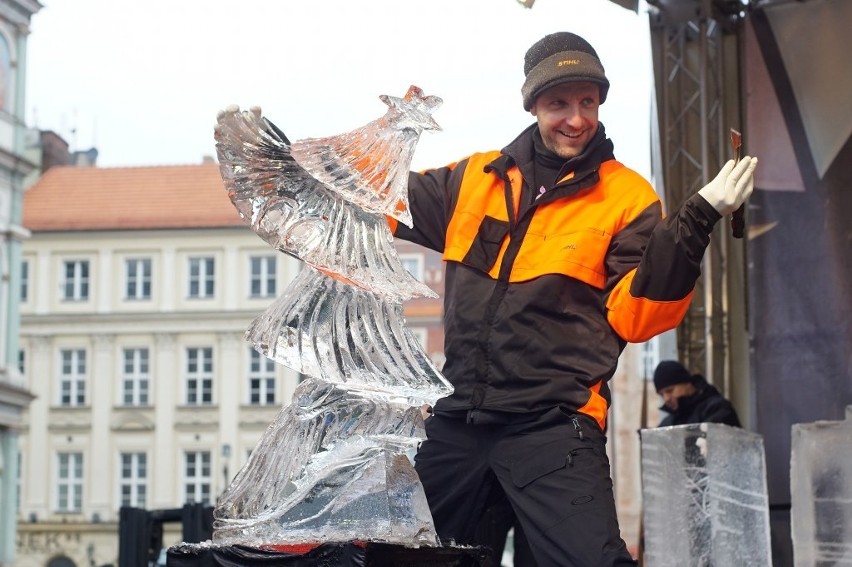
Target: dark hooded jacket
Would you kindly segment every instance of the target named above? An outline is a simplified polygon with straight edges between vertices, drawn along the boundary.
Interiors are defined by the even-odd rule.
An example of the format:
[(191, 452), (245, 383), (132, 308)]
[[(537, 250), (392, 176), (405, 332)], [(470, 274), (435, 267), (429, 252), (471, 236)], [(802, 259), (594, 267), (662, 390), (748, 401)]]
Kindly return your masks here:
[[(697, 390), (693, 395), (679, 398), (677, 411), (670, 413), (660, 422), (660, 427), (698, 423), (719, 423), (737, 427), (741, 427), (737, 414), (731, 403), (712, 385), (699, 376), (693, 383)], [(661, 406), (660, 411), (671, 412), (666, 406)]]

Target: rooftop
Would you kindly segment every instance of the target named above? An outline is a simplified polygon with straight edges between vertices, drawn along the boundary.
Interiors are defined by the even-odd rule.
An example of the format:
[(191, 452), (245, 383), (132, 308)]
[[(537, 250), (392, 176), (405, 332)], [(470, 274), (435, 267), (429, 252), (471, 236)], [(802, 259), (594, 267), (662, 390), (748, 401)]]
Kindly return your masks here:
[(24, 195), (23, 226), (33, 232), (48, 231), (120, 230), (149, 229), (204, 228), (239, 226), (244, 224), (229, 199), (216, 163), (190, 165), (110, 168), (61, 166), (50, 168)]

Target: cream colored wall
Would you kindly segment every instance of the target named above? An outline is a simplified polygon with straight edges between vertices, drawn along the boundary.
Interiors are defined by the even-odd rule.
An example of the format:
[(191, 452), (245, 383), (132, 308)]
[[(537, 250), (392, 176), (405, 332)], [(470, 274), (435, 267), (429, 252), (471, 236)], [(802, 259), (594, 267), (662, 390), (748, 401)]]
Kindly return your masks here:
[[(23, 523), (18, 525), (18, 550), (15, 567), (44, 567), (51, 559), (61, 555), (68, 557), (77, 565), (82, 567), (99, 566), (111, 563), (117, 567), (116, 558), (118, 554), (118, 524), (113, 522), (105, 522), (97, 524), (59, 524), (47, 523), (31, 524)], [(181, 542), (181, 528), (180, 523), (170, 523), (163, 524), (164, 532), (163, 542), (168, 546)]]
[(659, 359), (656, 345), (628, 344), (620, 357), (618, 368), (610, 383), (613, 399), (613, 404), (610, 411), (607, 449), (610, 460), (617, 510), (622, 537), (634, 554), (639, 546), (642, 506), (641, 477), (641, 449), (638, 431), (643, 426), (643, 387), (645, 390), (645, 423), (650, 427), (656, 426), (661, 418), (658, 409), (660, 401), (654, 390), (652, 380), (645, 380), (648, 371), (645, 367), (649, 348), (651, 360), (646, 363), (652, 371)]
[[(205, 311), (246, 311), (252, 313), (268, 304), (267, 298), (253, 299), (249, 297), (249, 256), (253, 254), (277, 253), (279, 276), (298, 269), (299, 261), (275, 251), (247, 229), (240, 228), (207, 230), (158, 231), (147, 234), (143, 231), (97, 232), (36, 233), (24, 248), (24, 259), (29, 261), (31, 289), (29, 300), (21, 304), (22, 314), (98, 314)], [(127, 300), (124, 295), (125, 259), (144, 256), (152, 259), (152, 301)], [(216, 293), (213, 299), (188, 299), (188, 259), (193, 256), (210, 256), (215, 259)], [(71, 302), (60, 299), (63, 262), (69, 260), (89, 260), (90, 297), (87, 301)], [(279, 293), (283, 288), (279, 280)]]
[[(78, 564), (89, 564), (86, 555), (89, 543), (97, 549), (97, 564), (117, 563), (117, 533), (101, 534), (97, 526), (118, 521), (120, 452), (146, 452), (148, 457), (148, 509), (177, 508), (184, 503), (181, 483), (184, 450), (210, 450), (212, 459), (211, 488), (213, 499), (225, 489), (224, 467), (232, 478), (282, 405), (289, 403), (298, 380), (297, 373), (279, 366), (276, 387), (276, 406), (249, 406), (247, 377), (250, 352), (242, 334), (249, 325), (275, 298), (249, 298), (249, 255), (277, 253), (277, 294), (282, 293), (302, 263), (270, 248), (247, 228), (212, 230), (38, 233), (24, 245), (24, 259), (30, 262), (30, 295), (22, 305), (21, 348), (25, 350), (28, 386), (37, 396), (26, 414), (20, 445), (23, 458), (19, 525), (25, 528), (18, 544), (18, 566), (42, 566), (59, 552), (46, 547), (65, 546)], [(212, 406), (184, 406), (185, 349), (189, 346), (212, 346), (215, 377)], [(56, 454), (60, 451), (79, 451), (85, 457), (82, 514), (56, 513)], [(149, 348), (149, 406), (121, 407), (122, 350), (126, 347)], [(81, 348), (87, 351), (85, 407), (58, 407), (59, 351), (63, 348)], [(188, 300), (186, 258), (199, 252), (216, 258), (215, 298)], [(124, 259), (143, 256), (152, 258), (152, 300), (131, 302), (124, 298)], [(68, 303), (60, 300), (62, 261), (69, 259), (90, 260), (89, 301)], [(224, 444), (231, 445), (231, 458), (221, 456)], [(102, 524), (91, 523), (96, 516)]]

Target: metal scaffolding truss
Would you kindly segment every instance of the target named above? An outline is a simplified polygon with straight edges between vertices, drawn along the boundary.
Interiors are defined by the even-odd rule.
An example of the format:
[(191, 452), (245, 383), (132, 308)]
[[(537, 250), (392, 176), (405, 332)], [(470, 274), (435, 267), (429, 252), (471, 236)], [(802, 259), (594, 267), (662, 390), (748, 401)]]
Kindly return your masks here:
[[(737, 49), (740, 16), (737, 2), (721, 4), (710, 0), (660, 0), (651, 4), (651, 28), (659, 125), (660, 154), (655, 163), (661, 164), (661, 171), (655, 174), (658, 190), (662, 190), (667, 210), (672, 211), (714, 177), (724, 162), (731, 157), (729, 130), (733, 127), (741, 131)], [(714, 231), (691, 306), (677, 333), (679, 359), (689, 368), (701, 372), (713, 383), (727, 390), (730, 371), (730, 315), (728, 307), (728, 294), (731, 283), (728, 261), (732, 245), (730, 231), (726, 226)]]

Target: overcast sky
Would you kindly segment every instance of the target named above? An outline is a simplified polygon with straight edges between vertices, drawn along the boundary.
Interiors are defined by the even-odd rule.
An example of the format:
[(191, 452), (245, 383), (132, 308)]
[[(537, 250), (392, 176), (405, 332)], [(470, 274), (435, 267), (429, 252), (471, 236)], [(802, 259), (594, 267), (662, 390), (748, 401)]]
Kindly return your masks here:
[(584, 35), (599, 52), (612, 86), (599, 115), (615, 145), (617, 158), (648, 175), (649, 115), (652, 81), (647, 15), (634, 13), (606, 0), (537, 0), (531, 10), (511, 0), (79, 0), (40, 0), (45, 7), (33, 17), (29, 41), (26, 121), (31, 126), (60, 133), (76, 151), (97, 147), (100, 167), (199, 163), (205, 155), (215, 155), (213, 128), (217, 111), (233, 103), (245, 108), (256, 105), (293, 140), (344, 133), (384, 114), (386, 107), (378, 98), (382, 93), (401, 97), (412, 83), (445, 101), (434, 115), (444, 131), (423, 133), (414, 158), (414, 168), (444, 165), (477, 151), (501, 148), (534, 119), (522, 109), (523, 56), (527, 48), (546, 33), (564, 30)]

